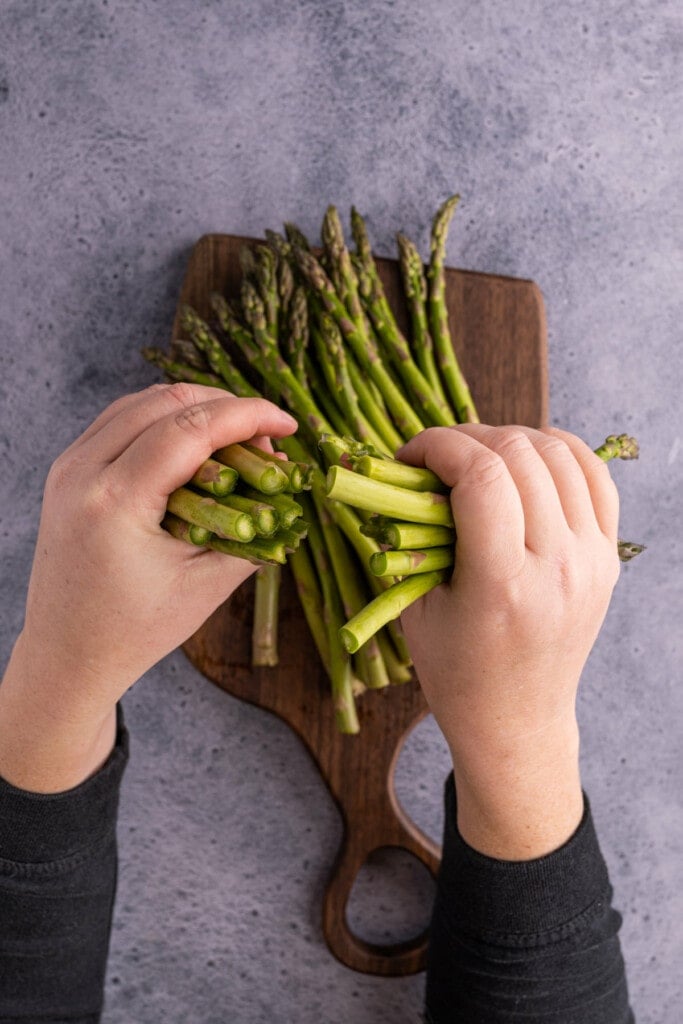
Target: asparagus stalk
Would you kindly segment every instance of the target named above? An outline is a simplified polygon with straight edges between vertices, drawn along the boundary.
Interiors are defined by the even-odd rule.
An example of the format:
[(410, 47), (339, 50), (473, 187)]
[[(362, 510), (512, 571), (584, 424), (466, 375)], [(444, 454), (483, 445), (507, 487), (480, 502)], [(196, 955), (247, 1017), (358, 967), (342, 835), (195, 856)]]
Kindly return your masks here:
[(247, 542), (251, 541), (255, 535), (255, 529), (253, 521), (249, 515), (224, 506), (208, 496), (199, 495), (185, 487), (180, 487), (169, 496), (167, 504), (168, 511), (193, 524), (207, 529), (221, 537), (229, 540)]
[(319, 297), (328, 313), (334, 318), (363, 369), (369, 374), (379, 387), (398, 428), (406, 440), (423, 430), (422, 422), (393, 380), (382, 362), (376, 346), (366, 330), (359, 328), (337, 295), (332, 283), (319, 262), (311, 253), (296, 248), (295, 257), (302, 274)]
[(328, 554), (321, 528), (310, 505), (310, 498), (307, 494), (302, 496), (309, 528), (309, 540), (322, 590), (323, 602), (321, 608), (326, 626), (330, 655), (330, 675), (335, 713), (338, 727), (343, 733), (356, 733), (360, 730), (354, 701), (352, 665), (348, 654), (342, 644), (340, 632), (344, 619), (339, 593), (332, 575)]
[(432, 225), (431, 244), (431, 260), (428, 272), (430, 286), (428, 304), (431, 333), (437, 355), (438, 364), (445, 384), (445, 389), (449, 396), (459, 422), (480, 422), (470, 391), (455, 354), (452, 342), (445, 299), (445, 275), (444, 266), (447, 232), (454, 211), (460, 197), (456, 195), (446, 200), (437, 212)]
[(248, 443), (243, 443), (244, 448), (261, 458), (276, 465), (287, 475), (289, 483), (288, 490), (292, 492), (299, 492), (304, 489), (304, 479), (308, 472), (308, 466), (296, 462), (278, 458), (274, 453), (267, 452)]
[(377, 552), (370, 558), (370, 569), (376, 576), (404, 576), (446, 568), (453, 565), (454, 559), (454, 550), (453, 545), (429, 548), (422, 550), (401, 550)]
[(221, 505), (249, 514), (254, 522), (256, 537), (272, 537), (281, 525), (278, 514), (272, 504), (263, 501), (263, 496), (257, 491), (253, 491), (251, 495), (258, 495), (257, 498), (245, 496), (241, 494), (230, 494), (224, 497), (216, 498)]
[(254, 450), (249, 450), (240, 444), (234, 444), (218, 449), (214, 457), (220, 462), (236, 470), (240, 478), (259, 491), (267, 495), (274, 495), (286, 489), (289, 483), (288, 476), (280, 466), (255, 454)]
[(289, 311), (288, 331), (285, 335), (287, 342), (287, 353), (289, 357), (293, 374), (302, 387), (306, 387), (305, 356), (308, 344), (309, 336), (308, 307), (305, 289), (299, 286), (294, 290)]
[(254, 605), (254, 619), (252, 633), (252, 666), (272, 666), (278, 665), (278, 614), (281, 573), (281, 565), (266, 565), (259, 569), (256, 575)]
[[(280, 528), (287, 529), (292, 526), (303, 514), (303, 506), (285, 493), (267, 494), (267, 505), (274, 510), (277, 516)], [(248, 498), (255, 501), (264, 500), (264, 496), (256, 489), (248, 487), (242, 487), (242, 493)]]
[(201, 371), (185, 363), (180, 363), (166, 355), (157, 348), (145, 347), (140, 351), (144, 358), (149, 362), (155, 365), (174, 381), (185, 381), (192, 383), (229, 390), (228, 385), (217, 375)]
[(286, 545), (278, 533), (270, 538), (258, 538), (246, 543), (242, 543), (217, 537), (213, 537), (208, 543), (209, 547), (222, 553), (246, 559), (257, 565), (274, 562), (280, 564), (285, 564), (287, 557)]
[(451, 509), (446, 495), (429, 492), (419, 492), (379, 482), (347, 470), (340, 466), (331, 466), (327, 476), (327, 494), (329, 498), (405, 521), (438, 525), (453, 526)]
[(644, 545), (626, 541), (620, 539), (618, 542), (618, 551), (619, 557), (622, 562), (628, 562), (646, 549)]
[(234, 488), (238, 479), (238, 474), (236, 470), (222, 464), (217, 460), (209, 458), (201, 465), (191, 479), (191, 483), (202, 490), (215, 496), (223, 496), (229, 494)]
[(375, 516), (368, 523), (361, 525), (361, 531), (381, 544), (385, 544), (396, 550), (432, 548), (447, 545), (453, 545), (455, 541), (455, 531), (451, 527), (408, 523), (391, 520), (381, 516)]
[(205, 353), (213, 371), (224, 380), (230, 390), (238, 394), (243, 393), (244, 387), (250, 388), (242, 375), (235, 368), (216, 335), (201, 317), (190, 306), (184, 306), (182, 312), (182, 322), (184, 330), (188, 332), (199, 349)]
[(206, 546), (212, 537), (211, 531), (203, 527), (197, 526), (186, 521), (171, 513), (166, 513), (161, 524), (172, 536), (185, 541), (196, 546)]
[(417, 491), (430, 491), (440, 493), (448, 493), (449, 489), (431, 470), (420, 467), (416, 467), (391, 459), (379, 459), (370, 455), (351, 458), (353, 469), (357, 472), (371, 479)]
[(245, 315), (248, 320), (261, 357), (258, 362), (263, 368), (263, 373), (298, 415), (314, 433), (329, 430), (329, 425), (313, 401), (305, 388), (297, 379), (288, 365), (280, 355), (278, 349), (268, 334), (263, 304), (254, 288), (249, 282), (244, 282), (242, 290), (242, 298)]
[(365, 377), (350, 352), (347, 356), (347, 367), (352, 386), (357, 396), (360, 408), (363, 413), (383, 442), (382, 448), (389, 453), (393, 453), (403, 445), (403, 439), (393, 425), (387, 411), (380, 393), (372, 380)]
[(426, 305), (427, 299), (427, 283), (423, 264), (415, 245), (403, 235), (399, 233), (397, 239), (399, 248), (401, 272), (412, 325), (412, 340), (416, 361), (423, 374), (442, 401), (447, 404), (447, 400), (434, 358), (433, 344), (428, 325)]
[(347, 652), (354, 653), (384, 625), (399, 616), (402, 611), (447, 578), (447, 570), (420, 573), (396, 583), (373, 600), (366, 607), (343, 626), (340, 632), (342, 642)]
[(330, 652), (329, 641), (326, 627), (321, 615), (323, 604), (322, 594), (313, 564), (310, 557), (306, 546), (300, 545), (289, 557), (288, 562), (293, 574), (297, 591), (302, 609), (325, 670), (330, 674)]
[(452, 426), (454, 421), (453, 414), (445, 400), (433, 389), (432, 385), (413, 360), (406, 340), (398, 326), (385, 294), (370, 247), (365, 224), (360, 214), (353, 208), (352, 215), (354, 237), (357, 243), (358, 254), (367, 282), (363, 289), (365, 304), (375, 329), (403, 380), (408, 394), (423, 408), (430, 425)]

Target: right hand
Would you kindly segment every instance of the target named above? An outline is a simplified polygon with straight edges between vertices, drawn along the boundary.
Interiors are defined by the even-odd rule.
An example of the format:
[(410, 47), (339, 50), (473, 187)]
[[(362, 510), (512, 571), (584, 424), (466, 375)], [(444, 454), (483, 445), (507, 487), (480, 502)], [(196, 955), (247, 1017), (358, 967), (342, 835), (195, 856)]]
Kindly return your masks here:
[(579, 823), (583, 809), (579, 777), (575, 698), (581, 672), (604, 618), (619, 570), (617, 551), (618, 496), (606, 465), (577, 437), (557, 430), (468, 424), (452, 428), (430, 428), (410, 441), (399, 453), (401, 460), (432, 469), (449, 487), (457, 537), (454, 576), (403, 612), (402, 621), (424, 694), (448, 742), (453, 759), (461, 833), (475, 848), (505, 859), (526, 859), (544, 854), (564, 842)]

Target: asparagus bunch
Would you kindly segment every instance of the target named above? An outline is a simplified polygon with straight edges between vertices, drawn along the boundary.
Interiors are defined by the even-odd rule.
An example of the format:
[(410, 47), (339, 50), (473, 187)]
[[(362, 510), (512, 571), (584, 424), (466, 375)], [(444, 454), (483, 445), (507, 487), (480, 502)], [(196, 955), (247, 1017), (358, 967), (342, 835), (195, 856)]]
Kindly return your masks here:
[[(335, 462), (328, 472), (325, 488), (328, 498), (371, 512), (371, 516), (360, 528), (362, 533), (380, 544), (381, 550), (371, 553), (368, 563), (369, 571), (381, 578), (391, 578), (393, 584), (346, 623), (339, 634), (346, 649), (352, 653), (362, 647), (377, 630), (396, 617), (413, 602), (446, 579), (454, 564), (456, 533), (446, 487), (431, 470), (415, 467), (372, 453), (351, 438), (323, 438), (323, 445)], [(633, 437), (624, 434), (609, 436), (595, 452), (604, 462), (616, 458), (628, 460), (638, 458), (638, 443)], [(643, 545), (618, 540), (618, 551), (621, 561), (628, 561), (643, 550)]]
[[(427, 426), (478, 421), (475, 405), (453, 348), (446, 298), (444, 261), (447, 231), (458, 200), (454, 195), (437, 212), (432, 227), (430, 264), (425, 268), (414, 245), (400, 235), (401, 270), (412, 331), (406, 338), (387, 299), (362, 217), (354, 208), (351, 216), (354, 251), (348, 249), (336, 208), (328, 207), (322, 226), (323, 250), (318, 255), (298, 227), (287, 223), (283, 234), (268, 230), (265, 243), (245, 247), (240, 260), (244, 278), (239, 295), (212, 294), (209, 320), (187, 306), (182, 312), (183, 337), (168, 355), (150, 347), (142, 353), (171, 379), (220, 386), (239, 396), (263, 395), (287, 408), (300, 422), (298, 435), (277, 442), (290, 461), (279, 465), (283, 472), (296, 474), (298, 464), (310, 493), (296, 497), (309, 531), (305, 544), (284, 546), (306, 619), (330, 679), (339, 729), (350, 734), (359, 730), (355, 701), (364, 691), (410, 680), (410, 657), (396, 617), (403, 607), (446, 577), (452, 561), (454, 533), (446, 489), (434, 475), (396, 463), (393, 457), (400, 446)], [(234, 496), (271, 507), (280, 517), (291, 498), (287, 492), (265, 494), (244, 481), (242, 466), (215, 453), (214, 461), (236, 470), (241, 481), (232, 492), (225, 474), (212, 464), (200, 468), (191, 488), (201, 487), (221, 507), (233, 495), (233, 511), (265, 524), (269, 509), (235, 506)], [(221, 537), (213, 528), (190, 518), (185, 504), (180, 526), (170, 509), (169, 528), (193, 543), (202, 542), (202, 528), (212, 532), (211, 546), (241, 545), (265, 563), (282, 562), (269, 556), (272, 537)], [(258, 574), (256, 619), (272, 637), (277, 571), (268, 569)], [(382, 505), (374, 488), (359, 501), (360, 489), (368, 484), (400, 489), (403, 509), (411, 512), (399, 522), (394, 496)], [(256, 659), (274, 660), (272, 647), (262, 632), (253, 645)], [(356, 644), (349, 640), (349, 625), (360, 618), (371, 622)], [(294, 528), (280, 521), (278, 537)]]
[(251, 445), (234, 444), (221, 449), (202, 464), (187, 486), (178, 488), (169, 497), (162, 525), (172, 536), (197, 546), (205, 547), (248, 560), (260, 566), (256, 581), (252, 657), (253, 665), (277, 665), (277, 613), (281, 566), (290, 554), (296, 554), (309, 526), (303, 518), (303, 506), (291, 496), (309, 487), (310, 466), (284, 461)]

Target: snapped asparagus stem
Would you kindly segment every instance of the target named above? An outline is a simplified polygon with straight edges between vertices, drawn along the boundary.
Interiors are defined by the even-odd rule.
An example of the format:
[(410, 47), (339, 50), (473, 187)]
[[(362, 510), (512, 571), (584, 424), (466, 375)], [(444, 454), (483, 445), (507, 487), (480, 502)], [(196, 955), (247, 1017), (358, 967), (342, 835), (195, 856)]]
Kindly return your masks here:
[(206, 546), (212, 537), (211, 531), (203, 527), (200, 527), (190, 523), (171, 513), (167, 512), (162, 521), (161, 526), (165, 529), (173, 536), (196, 546)]
[(449, 502), (446, 495), (429, 492), (421, 492), (413, 491), (380, 482), (347, 470), (340, 466), (331, 466), (327, 476), (327, 497), (367, 510), (410, 522), (437, 525), (454, 526)]
[(448, 568), (454, 561), (454, 546), (428, 548), (423, 550), (398, 550), (377, 552), (370, 558), (370, 569), (376, 576), (406, 576), (418, 573)]
[(233, 444), (217, 450), (214, 455), (218, 461), (236, 470), (240, 478), (259, 491), (267, 495), (273, 495), (287, 489), (289, 482), (287, 474), (282, 470), (280, 466), (256, 454), (254, 450), (249, 450), (240, 444)]
[(289, 529), (303, 514), (303, 507), (288, 494), (282, 493), (264, 495), (254, 488), (242, 487), (242, 493), (248, 498), (255, 501), (266, 500), (269, 507), (273, 509), (277, 516), (280, 528)]
[(221, 463), (215, 459), (209, 458), (201, 465), (191, 479), (191, 483), (200, 489), (216, 496), (223, 496), (229, 494), (234, 488), (239, 477), (236, 470)]
[(371, 479), (417, 491), (430, 491), (438, 493), (448, 493), (449, 489), (431, 470), (420, 467), (416, 467), (391, 459), (379, 459), (370, 455), (365, 455), (351, 458), (352, 466), (355, 471)]
[(254, 615), (252, 634), (252, 666), (272, 666), (278, 665), (278, 616), (281, 570), (281, 565), (268, 565), (258, 569), (255, 582)]
[(258, 538), (246, 543), (242, 543), (217, 537), (213, 537), (208, 543), (208, 547), (226, 554), (246, 559), (257, 565), (264, 563), (272, 563), (285, 564), (287, 557), (286, 547), (279, 535), (277, 534), (270, 538)]
[(287, 475), (289, 482), (288, 490), (292, 492), (299, 492), (304, 489), (304, 475), (307, 474), (308, 466), (303, 465), (296, 462), (278, 458), (274, 453), (267, 452), (248, 443), (243, 443), (244, 448), (261, 458), (276, 465)]
[(402, 611), (432, 589), (444, 582), (448, 574), (444, 569), (410, 576), (390, 587), (372, 601), (360, 612), (344, 625), (340, 632), (342, 642), (347, 652), (354, 653), (373, 636), (380, 628), (399, 616)]
[(432, 225), (431, 242), (431, 259), (428, 272), (429, 284), (429, 297), (428, 301), (430, 328), (439, 366), (444, 383), (459, 422), (479, 422), (479, 418), (468, 386), (453, 349), (445, 297), (445, 272), (444, 267), (447, 233), (454, 210), (460, 198), (456, 195), (446, 200), (437, 212)]
[(447, 545), (453, 545), (455, 541), (455, 530), (449, 527), (409, 523), (391, 520), (381, 516), (373, 516), (369, 522), (361, 526), (361, 531), (381, 544), (387, 545), (396, 550), (432, 548)]
[(254, 537), (256, 530), (251, 516), (231, 508), (226, 507), (207, 495), (200, 495), (185, 487), (180, 487), (169, 496), (167, 504), (168, 511), (185, 520), (198, 526), (203, 527), (223, 538), (234, 541), (250, 542)]
[(248, 497), (241, 494), (231, 494), (216, 499), (222, 505), (250, 515), (253, 520), (257, 537), (272, 537), (281, 525), (279, 519), (278, 514), (272, 504), (265, 502), (259, 492), (255, 491), (251, 493), (260, 496), (256, 498)]

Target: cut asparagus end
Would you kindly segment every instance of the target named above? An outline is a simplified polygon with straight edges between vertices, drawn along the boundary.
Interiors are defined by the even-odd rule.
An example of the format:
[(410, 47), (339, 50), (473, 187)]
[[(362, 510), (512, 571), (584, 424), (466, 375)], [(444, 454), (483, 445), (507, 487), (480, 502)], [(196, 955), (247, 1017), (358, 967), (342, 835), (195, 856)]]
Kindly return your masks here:
[(354, 653), (381, 628), (392, 620), (397, 618), (404, 609), (444, 581), (448, 575), (445, 569), (411, 576), (393, 585), (371, 601), (363, 610), (349, 620), (340, 630), (340, 638), (345, 649), (350, 653)]

